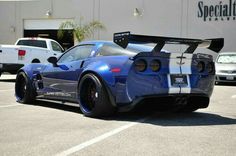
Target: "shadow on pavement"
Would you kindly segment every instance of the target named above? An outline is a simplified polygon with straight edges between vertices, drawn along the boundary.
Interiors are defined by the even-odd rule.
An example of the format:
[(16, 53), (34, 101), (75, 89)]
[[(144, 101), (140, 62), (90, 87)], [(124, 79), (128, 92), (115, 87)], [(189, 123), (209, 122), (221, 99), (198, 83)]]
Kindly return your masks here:
[(59, 103), (55, 102), (45, 101), (38, 100), (36, 101), (32, 104), (28, 104), (26, 105), (31, 105), (45, 107), (59, 110), (71, 112), (75, 113), (79, 113), (82, 114), (82, 112), (81, 112), (79, 107), (72, 106), (63, 104), (58, 102)]
[[(176, 113), (171, 111), (159, 112), (156, 110), (148, 110), (145, 109), (141, 110), (135, 110), (130, 112), (122, 113), (118, 113), (111, 117), (100, 118), (100, 120), (115, 121), (121, 121), (140, 122), (136, 120), (138, 120), (147, 117), (149, 118), (141, 123), (145, 123), (160, 126), (199, 126), (220, 125), (235, 125), (236, 123), (236, 119), (222, 116), (215, 114), (201, 112), (199, 111), (191, 113)], [(82, 113), (79, 108), (80, 107), (71, 106), (59, 103), (44, 101), (36, 101), (35, 103), (30, 105), (35, 105), (59, 110), (66, 111), (74, 113), (78, 113), (82, 114)]]
[(230, 82), (223, 82), (225, 83), (221, 82), (220, 83), (218, 82), (219, 83), (214, 85), (217, 86), (232, 86), (236, 87), (236, 83)]
[(225, 117), (215, 114), (200, 112), (195, 112), (191, 113), (188, 113), (184, 114), (184, 113), (160, 114), (162, 115), (156, 114), (149, 120), (148, 119), (148, 123), (155, 125), (164, 126), (200, 126), (219, 125), (235, 125), (236, 123), (236, 119), (227, 117)]
[(10, 82), (15, 83), (16, 80), (14, 79), (0, 79), (0, 82)]

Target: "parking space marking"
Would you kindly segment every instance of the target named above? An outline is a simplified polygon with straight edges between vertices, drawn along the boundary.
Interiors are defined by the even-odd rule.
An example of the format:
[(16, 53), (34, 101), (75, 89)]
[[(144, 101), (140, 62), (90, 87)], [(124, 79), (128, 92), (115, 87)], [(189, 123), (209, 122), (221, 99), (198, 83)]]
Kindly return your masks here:
[(112, 130), (99, 136), (85, 142), (77, 145), (73, 147), (58, 154), (55, 155), (57, 156), (67, 156), (79, 151), (83, 149), (96, 143), (101, 141), (118, 133), (125, 130), (138, 124), (145, 121), (149, 118), (151, 118), (149, 117), (151, 116), (147, 117), (134, 121), (133, 122), (120, 127)]
[(232, 95), (231, 98), (234, 98), (232, 99), (236, 98), (236, 95)]
[(14, 104), (10, 105), (0, 106), (0, 108), (6, 108), (11, 107), (20, 106), (22, 105), (17, 104)]
[(14, 89), (7, 89), (3, 90), (0, 90), (0, 92), (10, 91), (14, 91)]

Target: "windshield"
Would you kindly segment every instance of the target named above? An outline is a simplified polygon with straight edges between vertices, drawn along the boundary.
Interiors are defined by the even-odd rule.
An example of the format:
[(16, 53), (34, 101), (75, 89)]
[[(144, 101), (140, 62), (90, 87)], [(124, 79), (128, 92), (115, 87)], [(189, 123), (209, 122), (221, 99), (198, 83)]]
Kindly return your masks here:
[(234, 64), (236, 63), (236, 54), (227, 54), (223, 55), (220, 55), (218, 58), (217, 62), (219, 63)]

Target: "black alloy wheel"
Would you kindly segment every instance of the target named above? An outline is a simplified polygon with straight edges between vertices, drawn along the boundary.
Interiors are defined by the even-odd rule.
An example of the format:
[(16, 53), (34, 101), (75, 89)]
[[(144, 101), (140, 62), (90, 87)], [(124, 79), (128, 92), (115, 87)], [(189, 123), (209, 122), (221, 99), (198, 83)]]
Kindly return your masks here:
[(102, 82), (100, 81), (98, 77), (91, 73), (90, 73), (83, 76), (80, 82), (78, 90), (79, 90), (79, 98), (80, 108), (84, 115), (90, 117), (98, 117), (109, 116), (115, 113), (116, 109), (111, 103), (106, 89)]
[(35, 90), (31, 82), (27, 76), (24, 72), (21, 72), (17, 74), (17, 76), (15, 86), (15, 94), (18, 102), (23, 103), (31, 103), (35, 100), (36, 94)]

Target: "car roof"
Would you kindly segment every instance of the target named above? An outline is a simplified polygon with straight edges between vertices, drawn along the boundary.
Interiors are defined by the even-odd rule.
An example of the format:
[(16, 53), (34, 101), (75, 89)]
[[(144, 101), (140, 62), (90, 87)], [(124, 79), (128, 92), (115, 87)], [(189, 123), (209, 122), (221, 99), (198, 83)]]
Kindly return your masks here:
[[(129, 43), (128, 46), (128, 48), (140, 49), (138, 50), (142, 51), (151, 51), (153, 48), (153, 46), (146, 45), (142, 44), (135, 44)], [(117, 44), (116, 44), (112, 41), (104, 41), (100, 40), (96, 40), (94, 41), (85, 41), (80, 43), (80, 45), (83, 44), (98, 44), (96, 45), (103, 44), (113, 46), (117, 46)]]
[(19, 40), (52, 40), (48, 38), (34, 37), (25, 37), (23, 38), (19, 38)]

